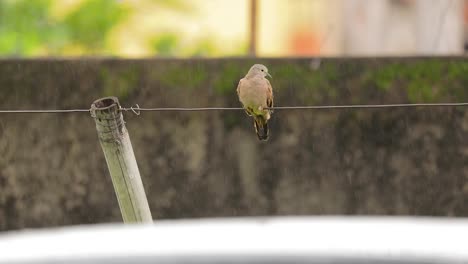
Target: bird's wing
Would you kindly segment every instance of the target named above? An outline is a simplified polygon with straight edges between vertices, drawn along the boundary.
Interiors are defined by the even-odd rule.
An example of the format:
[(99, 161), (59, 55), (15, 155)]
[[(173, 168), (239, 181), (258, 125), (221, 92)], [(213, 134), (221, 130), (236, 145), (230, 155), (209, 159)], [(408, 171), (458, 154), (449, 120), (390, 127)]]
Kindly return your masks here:
[[(273, 108), (273, 94), (272, 87), (270, 83), (267, 79), (265, 79), (267, 84), (267, 106), (271, 108), (272, 106)], [(270, 112), (273, 112), (273, 110), (270, 110)]]
[(240, 90), (243, 80), (244, 79), (240, 79), (239, 83), (236, 90), (238, 95), (239, 97), (240, 95)]
[(253, 112), (252, 114), (252, 109), (249, 109), (245, 107), (240, 99), (240, 90), (243, 84), (244, 82), (245, 84), (243, 77), (239, 82), (237, 89), (237, 93), (239, 98), (239, 100), (242, 104), (244, 109), (245, 109), (245, 111), (248, 116), (252, 116)]

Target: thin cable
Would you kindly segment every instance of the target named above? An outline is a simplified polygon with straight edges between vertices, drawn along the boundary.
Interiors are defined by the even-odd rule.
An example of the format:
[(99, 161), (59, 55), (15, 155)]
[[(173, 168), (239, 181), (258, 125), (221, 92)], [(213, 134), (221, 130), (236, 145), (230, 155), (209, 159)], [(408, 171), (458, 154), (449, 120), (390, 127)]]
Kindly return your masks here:
[(137, 111), (141, 112), (146, 111), (146, 112), (157, 111), (209, 111), (228, 111), (243, 110), (243, 108), (239, 107), (173, 107), (165, 108), (167, 107), (157, 108), (144, 108), (132, 107), (130, 108), (121, 108), (121, 110), (126, 111), (133, 111), (131, 112)]
[[(464, 106), (468, 106), (468, 103), (418, 103), (414, 104), (386, 104), (376, 105), (378, 104), (370, 105), (334, 105), (312, 106), (279, 106), (267, 109), (276, 110), (296, 110), (319, 109), (353, 109), (382, 108), (387, 108), (420, 107), (447, 107)], [(133, 111), (137, 110), (142, 112), (145, 111), (151, 112), (149, 111), (232, 111), (245, 110), (240, 107), (198, 107), (190, 108), (184, 107), (162, 108), (137, 108), (133, 107), (131, 108), (122, 108), (122, 110), (127, 111)]]
[[(276, 110), (304, 110), (311, 109), (309, 110), (328, 109), (359, 109), (382, 108), (398, 108), (421, 107), (445, 107), (468, 106), (468, 102), (464, 102), (460, 103), (437, 103), (393, 104), (345, 105), (331, 105), (309, 106), (279, 106), (267, 109)], [(125, 108), (121, 108), (122, 111), (131, 112), (137, 115), (141, 112), (164, 111), (188, 112), (203, 111), (235, 111), (244, 110), (244, 108), (238, 107), (172, 107), (150, 108), (140, 108), (137, 104), (136, 107)], [(0, 110), (0, 113), (76, 113), (85, 112), (89, 113), (91, 109), (38, 109), (36, 110)]]
[(425, 107), (447, 107), (464, 106), (468, 106), (468, 103), (417, 103), (415, 104), (393, 104), (371, 105), (337, 105), (315, 106), (300, 106), (278, 107), (274, 107), (273, 110), (292, 110), (313, 109), (357, 109), (380, 108), (392, 108)]
[(0, 110), (0, 113), (69, 113), (86, 112), (90, 112), (90, 109), (45, 109), (43, 110)]

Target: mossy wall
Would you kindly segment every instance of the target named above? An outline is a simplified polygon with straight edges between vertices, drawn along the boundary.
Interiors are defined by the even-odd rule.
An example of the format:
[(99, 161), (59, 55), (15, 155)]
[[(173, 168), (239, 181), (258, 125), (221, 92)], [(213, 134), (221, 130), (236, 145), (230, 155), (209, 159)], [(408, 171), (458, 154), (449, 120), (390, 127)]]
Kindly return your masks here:
[[(349, 110), (276, 110), (272, 119), (270, 140), (264, 144), (257, 140), (250, 120), (243, 111), (181, 112), (144, 112), (139, 116), (124, 113), (154, 219), (225, 216), (331, 214), (468, 216), (468, 107), (416, 108)], [(215, 106), (238, 107), (236, 88), (238, 81), (253, 63), (264, 63), (271, 71), (276, 106), (437, 102), (468, 102), (468, 60), (464, 58), (381, 58), (377, 59), (324, 59), (319, 62), (313, 59), (199, 59), (117, 60), (113, 59), (49, 60), (0, 60), (0, 109), (37, 109), (86, 108), (97, 98), (116, 95), (125, 108), (137, 103), (142, 107), (198, 107)], [(68, 114), (0, 114), (0, 230), (115, 221), (122, 221), (102, 151), (98, 142), (93, 119), (86, 113)]]

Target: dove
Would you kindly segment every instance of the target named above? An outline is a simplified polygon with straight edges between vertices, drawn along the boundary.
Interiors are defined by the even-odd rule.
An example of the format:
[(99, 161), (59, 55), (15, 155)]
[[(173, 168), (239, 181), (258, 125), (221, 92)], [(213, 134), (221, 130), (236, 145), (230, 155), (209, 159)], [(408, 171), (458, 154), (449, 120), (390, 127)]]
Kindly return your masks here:
[(259, 64), (254, 64), (249, 70), (245, 77), (240, 80), (237, 89), (239, 100), (242, 104), (245, 111), (248, 115), (253, 117), (255, 130), (259, 140), (267, 140), (269, 135), (268, 126), (268, 122), (273, 112), (270, 108), (273, 107), (273, 96), (272, 87), (269, 81), (264, 77), (268, 76), (271, 77), (266, 66)]

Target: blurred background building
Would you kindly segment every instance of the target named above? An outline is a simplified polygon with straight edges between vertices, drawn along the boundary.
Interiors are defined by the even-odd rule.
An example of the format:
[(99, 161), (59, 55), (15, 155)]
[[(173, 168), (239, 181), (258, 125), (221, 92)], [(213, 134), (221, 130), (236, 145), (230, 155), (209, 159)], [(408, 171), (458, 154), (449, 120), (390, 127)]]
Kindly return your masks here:
[[(254, 45), (257, 56), (365, 56), (463, 54), (467, 36), (468, 1), (464, 0), (243, 0), (236, 1), (223, 0), (4, 0), (0, 0), (0, 56), (117, 56), (128, 57), (173, 56), (183, 57), (194, 56), (246, 56)], [(253, 32), (255, 41), (250, 42)]]

